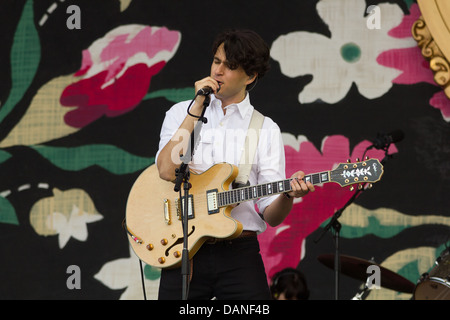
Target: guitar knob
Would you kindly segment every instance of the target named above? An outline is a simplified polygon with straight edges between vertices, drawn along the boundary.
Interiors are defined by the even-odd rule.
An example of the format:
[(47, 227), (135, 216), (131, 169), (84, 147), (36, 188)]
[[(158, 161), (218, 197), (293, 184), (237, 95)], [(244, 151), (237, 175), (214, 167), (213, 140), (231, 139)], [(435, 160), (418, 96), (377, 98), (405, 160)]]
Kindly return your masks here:
[(151, 251), (152, 250), (153, 250), (154, 247), (153, 244), (149, 244), (146, 246), (147, 250)]
[(173, 254), (175, 258), (179, 258), (181, 255), (182, 254), (178, 251), (175, 251)]
[(164, 246), (168, 244), (168, 240), (164, 238), (165, 239), (161, 239), (160, 243)]
[(347, 163), (351, 163), (351, 160), (349, 159), (347, 159)]
[(159, 259), (158, 257), (158, 261), (160, 264), (164, 264), (165, 262), (165, 258), (164, 257), (160, 257)]
[(354, 191), (355, 187), (354, 189), (354, 186), (352, 186), (348, 189), (351, 191)]
[(361, 160), (358, 158), (356, 158), (356, 162), (359, 162)]

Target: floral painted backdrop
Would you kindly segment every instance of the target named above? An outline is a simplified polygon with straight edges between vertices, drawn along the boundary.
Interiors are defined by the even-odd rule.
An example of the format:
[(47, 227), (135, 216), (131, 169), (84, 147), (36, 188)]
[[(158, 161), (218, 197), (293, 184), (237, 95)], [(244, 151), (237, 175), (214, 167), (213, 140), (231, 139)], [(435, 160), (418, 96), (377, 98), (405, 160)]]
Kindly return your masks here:
[[(166, 110), (177, 101), (193, 99), (193, 83), (208, 74), (211, 61), (210, 45), (216, 33), (231, 27), (253, 29), (262, 35), (271, 47), (271, 70), (251, 93), (251, 101), (261, 112), (275, 120), (283, 132), (287, 163), (286, 176), (299, 169), (310, 173), (329, 170), (339, 163), (360, 158), (377, 134), (401, 130), (405, 139), (391, 146), (383, 177), (372, 189), (362, 192), (341, 216), (340, 253), (367, 260), (371, 259), (415, 284), (422, 273), (429, 271), (450, 240), (449, 184), (450, 178), (450, 102), (433, 80), (433, 75), (411, 35), (411, 27), (421, 14), (413, 0), (382, 1), (356, 0), (248, 1), (215, 1), (212, 8), (209, 1), (81, 0), (3, 0), (0, 4), (0, 27), (2, 31), (0, 51), (0, 201), (0, 299), (143, 299), (140, 262), (131, 249), (123, 225), (127, 196), (135, 180), (143, 170), (154, 163), (161, 124)], [(329, 232), (317, 242), (330, 217), (352, 197), (354, 191), (332, 184), (324, 184), (306, 198), (295, 202), (293, 210), (283, 224), (260, 235), (261, 249), (269, 280), (274, 273), (286, 267), (298, 267), (306, 275), (312, 299), (334, 299), (334, 272), (317, 261), (318, 256), (334, 252), (333, 235)], [(147, 298), (156, 299), (160, 270), (143, 264)], [(340, 287), (341, 299), (351, 299), (358, 291), (362, 281), (342, 275)], [(384, 288), (370, 292), (368, 299), (410, 299), (412, 294)], [(385, 151), (372, 149), (366, 155), (382, 160)], [(80, 273), (74, 286), (74, 265)]]

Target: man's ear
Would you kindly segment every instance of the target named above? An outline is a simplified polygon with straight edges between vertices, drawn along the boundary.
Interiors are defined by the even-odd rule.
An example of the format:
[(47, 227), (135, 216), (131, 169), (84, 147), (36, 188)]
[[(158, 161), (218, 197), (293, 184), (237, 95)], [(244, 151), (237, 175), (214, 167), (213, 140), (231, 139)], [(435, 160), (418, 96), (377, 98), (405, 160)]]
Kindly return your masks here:
[(255, 74), (249, 76), (248, 78), (247, 85), (252, 83), (252, 82), (256, 80), (257, 76), (257, 73), (253, 73)]

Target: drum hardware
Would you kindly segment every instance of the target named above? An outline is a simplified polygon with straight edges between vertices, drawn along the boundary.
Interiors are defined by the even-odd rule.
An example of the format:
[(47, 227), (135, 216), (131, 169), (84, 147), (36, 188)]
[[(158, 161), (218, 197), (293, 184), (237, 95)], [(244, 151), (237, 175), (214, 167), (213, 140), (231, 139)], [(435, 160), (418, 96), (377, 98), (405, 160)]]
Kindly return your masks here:
[(368, 295), (370, 293), (371, 287), (369, 287), (369, 276), (368, 278), (364, 285), (364, 288), (353, 297), (352, 300), (364, 300)]
[(434, 266), (431, 271), (422, 274), (420, 278), (417, 283), (414, 293), (413, 298), (416, 300), (450, 300), (450, 248), (446, 248), (435, 261)]
[[(375, 263), (372, 257), (372, 261), (362, 259), (350, 256), (342, 255), (340, 256), (341, 268), (341, 272), (346, 275), (355, 279), (360, 280), (365, 282), (363, 290), (355, 295), (354, 300), (360, 300), (366, 297), (370, 293), (371, 283), (369, 283), (369, 279), (367, 271), (370, 266), (377, 266), (380, 271), (380, 286), (386, 288), (400, 292), (409, 293), (413, 294), (415, 286), (412, 282), (392, 271)], [(332, 269), (334, 268), (334, 254), (326, 254), (318, 257), (319, 262)]]
[[(365, 300), (365, 299), (373, 288), (373, 284), (371, 281), (371, 276), (367, 276), (367, 278), (363, 288), (360, 292), (356, 293), (352, 300)], [(374, 264), (375, 265), (374, 257), (372, 257), (369, 261), (369, 262)]]

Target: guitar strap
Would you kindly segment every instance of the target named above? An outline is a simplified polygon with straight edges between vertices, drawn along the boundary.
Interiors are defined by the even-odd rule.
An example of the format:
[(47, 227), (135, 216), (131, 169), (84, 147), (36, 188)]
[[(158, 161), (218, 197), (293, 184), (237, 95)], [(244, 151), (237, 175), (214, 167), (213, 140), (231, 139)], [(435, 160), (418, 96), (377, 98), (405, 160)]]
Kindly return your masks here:
[[(239, 167), (238, 175), (235, 180), (234, 184), (238, 187), (248, 185), (248, 181), (252, 165), (255, 155), (258, 144), (260, 134), (260, 130), (262, 127), (264, 121), (264, 117), (261, 113), (254, 109), (247, 132), (246, 139), (244, 143), (244, 149), (242, 152)], [(254, 134), (256, 132), (256, 140)]]

